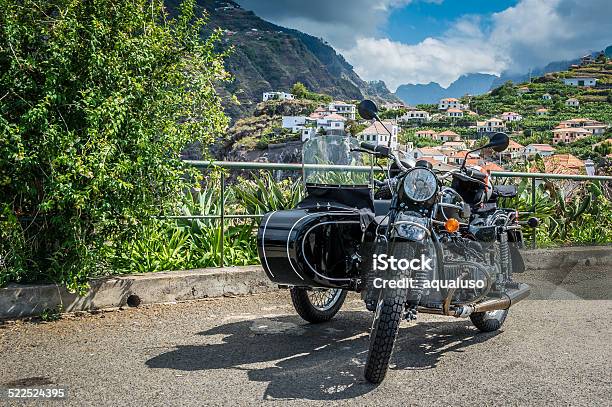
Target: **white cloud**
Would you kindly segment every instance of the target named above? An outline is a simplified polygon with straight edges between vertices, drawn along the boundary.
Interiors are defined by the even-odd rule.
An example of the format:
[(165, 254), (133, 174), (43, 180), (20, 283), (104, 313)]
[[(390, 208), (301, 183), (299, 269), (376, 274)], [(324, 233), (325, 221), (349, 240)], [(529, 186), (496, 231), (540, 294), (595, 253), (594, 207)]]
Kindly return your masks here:
[(416, 44), (405, 44), (382, 37), (380, 31), (394, 9), (418, 1), (441, 3), (445, 0), (353, 0), (349, 2), (342, 0), (237, 0), (242, 6), (275, 23), (300, 30), (325, 39), (340, 52), (363, 78), (368, 80), (383, 79), (392, 91), (400, 84), (438, 82), (445, 87), (462, 74), (474, 72), (499, 73), (505, 70), (524, 72), (531, 67), (541, 67), (552, 61), (572, 59), (590, 50), (600, 50), (612, 43), (612, 0), (519, 0), (515, 6), (487, 17), (486, 30), (478, 17), (468, 16), (457, 20), (447, 32), (437, 38), (428, 38)]
[(531, 67), (544, 65), (555, 60), (573, 59), (585, 52), (600, 50), (612, 44), (612, 2), (608, 0), (521, 0), (517, 5), (493, 15), (493, 29), (489, 41), (512, 59), (511, 69), (517, 71)]
[(428, 38), (417, 44), (409, 45), (383, 38), (360, 37), (354, 47), (340, 50), (349, 62), (354, 65), (356, 72), (366, 80), (383, 79), (391, 90), (395, 90), (400, 84), (437, 82), (446, 87), (462, 74), (476, 72), (500, 74), (504, 70), (519, 72), (557, 60), (573, 59), (589, 50), (600, 50), (612, 43), (612, 2), (608, 0), (521, 0), (518, 4), (492, 16), (490, 28), (484, 33), (477, 17), (469, 17), (458, 20), (445, 34), (438, 38)]
[(499, 74), (507, 67), (508, 62), (503, 55), (499, 55), (496, 48), (490, 45), (477, 27), (477, 21), (463, 19), (456, 24), (451, 31), (441, 38), (428, 38), (417, 44), (409, 45), (387, 39), (359, 38), (355, 47), (340, 51), (355, 68), (356, 72), (365, 79), (382, 79), (393, 92), (400, 84), (437, 82), (446, 87), (463, 73), (474, 72)]
[[(414, 0), (353, 0), (349, 1), (343, 0), (264, 0), (235, 0), (245, 9), (252, 10), (258, 15), (274, 23), (282, 26), (294, 28), (314, 36), (323, 38), (337, 48), (347, 48), (355, 45), (355, 41), (358, 36), (376, 36), (380, 27), (386, 22), (389, 15), (394, 8), (399, 8), (409, 4)], [(433, 1), (431, 0), (417, 0), (421, 1)]]

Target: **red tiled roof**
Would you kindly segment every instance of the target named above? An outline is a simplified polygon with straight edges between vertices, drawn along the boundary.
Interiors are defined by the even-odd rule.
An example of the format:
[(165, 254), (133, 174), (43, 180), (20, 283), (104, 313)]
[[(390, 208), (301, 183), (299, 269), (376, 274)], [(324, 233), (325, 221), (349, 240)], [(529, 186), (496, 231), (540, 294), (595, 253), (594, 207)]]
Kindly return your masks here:
[(346, 118), (338, 114), (333, 113), (333, 114), (328, 115), (323, 118), (323, 119), (330, 120), (337, 120), (346, 121)]
[(526, 147), (532, 147), (539, 151), (547, 152), (551, 152), (555, 151), (554, 147), (548, 144), (531, 144)]
[(559, 155), (555, 155), (548, 157), (543, 158), (546, 173), (565, 174), (582, 174), (584, 171), (584, 162), (576, 157), (570, 154), (561, 154)]
[(524, 148), (524, 146), (518, 143), (513, 140), (510, 140), (509, 143), (508, 147), (509, 149), (511, 148), (516, 149), (520, 149)]
[(506, 170), (502, 167), (495, 163), (485, 162), (487, 163), (482, 164), (481, 166), (482, 170), (489, 173), (492, 171), (504, 171)]

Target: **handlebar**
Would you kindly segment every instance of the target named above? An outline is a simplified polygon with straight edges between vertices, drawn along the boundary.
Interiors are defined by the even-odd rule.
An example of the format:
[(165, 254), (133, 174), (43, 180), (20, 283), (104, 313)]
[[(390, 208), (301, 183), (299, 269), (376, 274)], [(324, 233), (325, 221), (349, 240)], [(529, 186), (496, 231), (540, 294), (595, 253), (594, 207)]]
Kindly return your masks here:
[(360, 147), (366, 150), (373, 152), (375, 152), (376, 146), (373, 144), (366, 142), (361, 142), (360, 145)]
[(391, 153), (388, 147), (381, 145), (375, 145), (367, 142), (363, 142), (359, 145), (364, 149), (370, 151), (376, 154), (382, 155), (387, 157), (391, 157)]
[(409, 171), (402, 163), (398, 156), (392, 152), (390, 150), (387, 146), (380, 145), (376, 145), (366, 142), (362, 142), (360, 145), (361, 148), (370, 152), (376, 154), (393, 159), (398, 168), (402, 171)]

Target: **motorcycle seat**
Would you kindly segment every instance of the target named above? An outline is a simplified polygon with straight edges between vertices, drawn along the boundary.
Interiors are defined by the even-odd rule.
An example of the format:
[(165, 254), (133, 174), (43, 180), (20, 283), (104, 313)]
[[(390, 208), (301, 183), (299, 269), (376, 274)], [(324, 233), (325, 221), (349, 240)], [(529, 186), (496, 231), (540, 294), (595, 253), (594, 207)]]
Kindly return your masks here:
[(388, 213), (390, 209), (391, 205), (391, 200), (381, 200), (375, 199), (374, 202), (374, 210), (376, 217), (381, 216), (386, 216)]
[(497, 185), (493, 187), (493, 190), (496, 195), (501, 198), (511, 198), (516, 196), (517, 194), (517, 187), (514, 185)]

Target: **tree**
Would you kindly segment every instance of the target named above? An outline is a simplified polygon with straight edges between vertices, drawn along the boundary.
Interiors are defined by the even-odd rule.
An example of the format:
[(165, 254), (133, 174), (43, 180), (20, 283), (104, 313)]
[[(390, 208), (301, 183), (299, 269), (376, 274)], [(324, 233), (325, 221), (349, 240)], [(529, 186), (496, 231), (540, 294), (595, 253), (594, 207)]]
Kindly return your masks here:
[(298, 82), (293, 85), (291, 93), (297, 97), (295, 98), (302, 99), (307, 98), (307, 96), (309, 92), (305, 85), (300, 82)]
[(227, 124), (213, 83), (227, 78), (222, 59), (214, 50), (220, 33), (203, 38), (204, 20), (194, 14), (194, 0), (187, 0), (177, 8), (177, 15), (170, 18), (161, 0), (112, 1), (36, 0), (0, 0), (0, 215), (0, 282), (46, 280), (67, 284), (70, 289), (84, 289), (89, 277), (103, 273), (119, 264), (121, 242), (133, 242), (145, 237), (140, 232), (151, 218), (176, 206), (185, 188), (196, 183), (196, 172), (187, 168), (179, 155), (188, 143), (198, 141), (205, 146), (226, 128)]
[(292, 94), (296, 96), (296, 98), (301, 99), (305, 99), (312, 100), (317, 102), (328, 103), (332, 101), (331, 96), (323, 94), (319, 94), (308, 90), (306, 86), (302, 82), (298, 82), (293, 85), (292, 90)]

